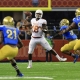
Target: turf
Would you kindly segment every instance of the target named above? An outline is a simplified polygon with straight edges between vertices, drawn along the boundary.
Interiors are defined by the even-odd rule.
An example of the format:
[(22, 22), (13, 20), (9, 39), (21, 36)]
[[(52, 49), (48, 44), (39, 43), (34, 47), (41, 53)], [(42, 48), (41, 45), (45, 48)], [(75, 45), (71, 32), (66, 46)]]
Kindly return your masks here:
[(31, 69), (28, 69), (26, 68), (28, 64), (27, 62), (23, 62), (19, 63), (18, 61), (18, 65), (20, 69), (24, 75), (25, 76), (20, 78), (16, 77), (16, 72), (15, 71), (10, 64), (11, 63), (6, 62), (8, 63), (3, 63), (5, 62), (1, 63), (0, 64), (0, 80), (80, 80), (80, 63), (78, 62), (75, 63), (75, 64), (72, 62), (33, 62), (33, 65)]

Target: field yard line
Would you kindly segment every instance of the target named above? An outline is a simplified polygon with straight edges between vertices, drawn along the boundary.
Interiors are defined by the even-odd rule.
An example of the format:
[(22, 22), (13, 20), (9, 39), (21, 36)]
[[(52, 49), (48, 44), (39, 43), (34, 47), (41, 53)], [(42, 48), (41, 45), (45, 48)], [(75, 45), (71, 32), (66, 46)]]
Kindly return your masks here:
[(20, 79), (18, 78), (27, 79), (43, 79), (48, 80), (52, 80), (54, 78), (46, 77), (0, 77), (1, 80), (12, 79)]

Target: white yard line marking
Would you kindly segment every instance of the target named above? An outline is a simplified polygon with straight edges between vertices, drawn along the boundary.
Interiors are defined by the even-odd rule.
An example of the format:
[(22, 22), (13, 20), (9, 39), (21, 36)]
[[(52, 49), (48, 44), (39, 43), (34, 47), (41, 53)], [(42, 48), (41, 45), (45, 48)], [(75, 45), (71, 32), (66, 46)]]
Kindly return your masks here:
[(53, 80), (53, 78), (47, 77), (0, 77), (1, 80), (12, 79), (20, 79), (18, 78), (27, 79), (42, 79), (49, 80)]

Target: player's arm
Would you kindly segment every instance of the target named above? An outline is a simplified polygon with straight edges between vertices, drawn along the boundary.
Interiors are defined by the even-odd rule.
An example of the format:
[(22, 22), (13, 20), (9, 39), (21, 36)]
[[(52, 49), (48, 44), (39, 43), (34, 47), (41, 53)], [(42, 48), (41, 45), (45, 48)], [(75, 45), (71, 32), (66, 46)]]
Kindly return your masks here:
[(48, 31), (47, 21), (45, 19), (42, 25), (42, 29), (44, 33), (47, 33)]
[(19, 37), (18, 35), (18, 42), (17, 46), (19, 49), (23, 47), (23, 44), (20, 38)]
[(54, 35), (53, 39), (54, 38), (58, 36), (67, 32), (77, 27), (75, 23), (73, 21), (70, 26), (67, 28), (59, 32), (58, 34)]
[(43, 32), (46, 33), (48, 32), (48, 28), (46, 24), (43, 24), (42, 27)]
[(26, 17), (27, 16), (23, 23), (24, 26), (31, 26), (31, 22), (30, 24), (32, 17), (32, 13), (30, 12), (25, 12)]
[(77, 27), (76, 26), (76, 25), (73, 21), (70, 26), (64, 30), (63, 29), (60, 33), (59, 31), (59, 34), (62, 34), (71, 30)]
[(28, 26), (26, 27), (31, 26), (31, 23), (30, 22), (31, 18), (27, 17), (26, 18), (23, 23), (23, 26)]

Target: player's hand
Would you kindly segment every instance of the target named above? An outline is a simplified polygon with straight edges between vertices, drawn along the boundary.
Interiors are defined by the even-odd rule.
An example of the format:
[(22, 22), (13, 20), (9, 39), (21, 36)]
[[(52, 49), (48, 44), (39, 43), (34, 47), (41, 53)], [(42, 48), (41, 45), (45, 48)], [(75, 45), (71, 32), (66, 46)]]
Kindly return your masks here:
[(32, 15), (33, 14), (29, 11), (25, 11), (24, 13), (26, 16), (31, 17)]
[(29, 11), (25, 11), (24, 13), (26, 16), (26, 20), (30, 21), (32, 17), (32, 13)]
[(46, 29), (41, 30), (45, 33), (47, 33), (49, 31)]

